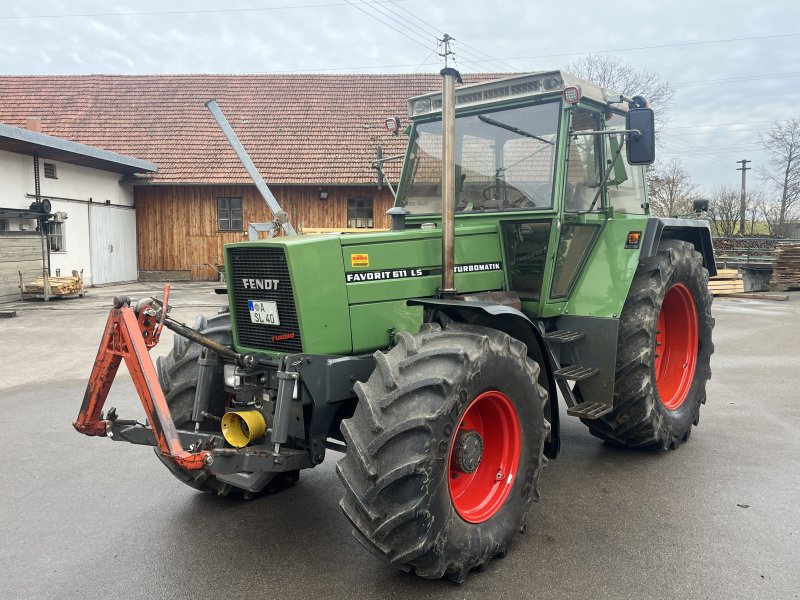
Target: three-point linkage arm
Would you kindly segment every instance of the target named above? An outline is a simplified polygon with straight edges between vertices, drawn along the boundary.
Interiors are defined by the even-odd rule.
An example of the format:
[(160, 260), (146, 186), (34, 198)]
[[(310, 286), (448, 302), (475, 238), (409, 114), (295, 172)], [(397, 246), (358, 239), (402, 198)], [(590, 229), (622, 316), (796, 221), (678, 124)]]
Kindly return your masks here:
[(132, 309), (127, 298), (115, 298), (114, 307), (110, 312), (77, 420), (72, 424), (78, 432), (91, 436), (106, 436), (113, 426), (116, 416), (110, 414), (103, 420), (103, 407), (121, 362), (124, 359), (144, 408), (159, 449), (162, 455), (184, 469), (191, 470), (201, 469), (210, 453), (206, 451), (189, 452), (183, 448), (158, 379), (149, 350), (157, 344), (165, 321), (169, 295), (169, 285), (166, 285), (159, 319), (156, 306), (149, 304)]

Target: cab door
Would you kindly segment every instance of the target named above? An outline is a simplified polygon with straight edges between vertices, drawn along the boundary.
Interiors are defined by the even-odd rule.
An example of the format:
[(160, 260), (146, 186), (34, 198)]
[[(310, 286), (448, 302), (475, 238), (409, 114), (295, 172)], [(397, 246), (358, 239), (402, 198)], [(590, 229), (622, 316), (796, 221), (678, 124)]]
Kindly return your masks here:
[(603, 183), (602, 152), (602, 136), (593, 134), (602, 130), (601, 114), (593, 109), (576, 107), (571, 110), (565, 164), (562, 174), (563, 190), (561, 217), (555, 233), (551, 280), (546, 301), (542, 307), (542, 316), (551, 316), (561, 313), (606, 221), (606, 197)]

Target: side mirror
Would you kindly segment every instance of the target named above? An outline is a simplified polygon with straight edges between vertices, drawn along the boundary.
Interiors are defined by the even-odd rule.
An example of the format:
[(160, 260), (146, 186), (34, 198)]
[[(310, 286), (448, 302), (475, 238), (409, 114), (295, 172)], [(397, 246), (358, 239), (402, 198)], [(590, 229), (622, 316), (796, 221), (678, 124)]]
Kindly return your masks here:
[(629, 110), (626, 117), (626, 130), (638, 130), (639, 133), (628, 133), (627, 154), (628, 163), (632, 165), (651, 165), (655, 159), (655, 147), (654, 114), (651, 108), (635, 108)]

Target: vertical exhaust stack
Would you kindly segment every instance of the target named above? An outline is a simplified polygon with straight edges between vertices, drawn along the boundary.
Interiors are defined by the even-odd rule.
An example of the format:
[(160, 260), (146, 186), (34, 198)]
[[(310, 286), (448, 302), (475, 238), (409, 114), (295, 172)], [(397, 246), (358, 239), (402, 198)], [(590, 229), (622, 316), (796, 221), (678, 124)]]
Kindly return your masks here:
[(442, 154), (442, 282), (439, 291), (439, 296), (443, 298), (452, 298), (456, 293), (454, 282), (454, 239), (456, 192), (455, 146), (455, 81), (461, 82), (461, 77), (458, 71), (452, 68), (444, 68), (440, 73), (443, 79), (442, 112), (443, 147)]

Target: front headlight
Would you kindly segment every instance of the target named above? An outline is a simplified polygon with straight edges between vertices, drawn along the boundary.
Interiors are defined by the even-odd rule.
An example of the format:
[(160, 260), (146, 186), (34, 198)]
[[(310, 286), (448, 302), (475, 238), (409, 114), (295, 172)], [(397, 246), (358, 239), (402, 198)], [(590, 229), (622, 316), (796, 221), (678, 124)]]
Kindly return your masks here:
[(225, 386), (229, 388), (238, 388), (241, 384), (241, 376), (236, 374), (236, 368), (237, 368), (235, 364), (224, 364), (223, 368), (223, 372), (224, 382)]

